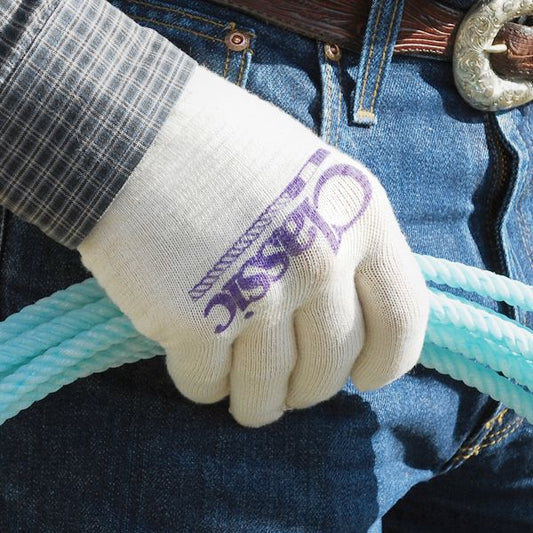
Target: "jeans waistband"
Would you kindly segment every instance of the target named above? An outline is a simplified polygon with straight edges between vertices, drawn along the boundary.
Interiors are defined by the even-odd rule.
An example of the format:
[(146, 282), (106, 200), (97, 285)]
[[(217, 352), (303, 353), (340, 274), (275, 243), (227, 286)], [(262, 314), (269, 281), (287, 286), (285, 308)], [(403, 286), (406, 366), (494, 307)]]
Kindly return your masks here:
[[(213, 0), (216, 4), (221, 4), (257, 17), (271, 23), (309, 37), (336, 44), (351, 51), (360, 52), (363, 46), (365, 30), (369, 23), (372, 4), (372, 0), (305, 0), (286, 0), (282, 2), (273, 2), (269, 0)], [(455, 32), (465, 13), (438, 3), (425, 0), (405, 0), (405, 5), (394, 47), (394, 53), (405, 54), (426, 54), (451, 59)]]

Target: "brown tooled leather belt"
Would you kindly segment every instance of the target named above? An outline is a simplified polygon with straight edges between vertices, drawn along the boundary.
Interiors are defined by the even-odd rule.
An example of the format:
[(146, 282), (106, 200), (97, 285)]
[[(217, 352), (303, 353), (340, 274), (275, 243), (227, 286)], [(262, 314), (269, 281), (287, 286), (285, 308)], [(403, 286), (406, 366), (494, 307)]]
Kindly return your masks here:
[[(309, 37), (321, 40), (355, 52), (359, 51), (363, 39), (366, 21), (370, 10), (370, 0), (211, 0), (215, 3), (231, 7), (281, 27)], [(430, 0), (405, 0), (405, 6), (400, 28), (394, 51), (399, 54), (414, 54), (440, 56), (449, 60), (452, 56), (455, 33), (465, 13)], [(533, 79), (533, 27), (510, 22), (504, 25), (495, 39), (495, 43), (506, 43), (507, 52), (491, 55), (493, 67), (499, 74), (508, 78), (529, 80)]]

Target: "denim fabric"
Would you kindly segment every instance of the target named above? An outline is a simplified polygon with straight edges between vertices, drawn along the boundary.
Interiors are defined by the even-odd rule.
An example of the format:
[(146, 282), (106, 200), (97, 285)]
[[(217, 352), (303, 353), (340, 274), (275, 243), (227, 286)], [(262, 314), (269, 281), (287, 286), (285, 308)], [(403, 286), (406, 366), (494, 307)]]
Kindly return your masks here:
[(371, 125), (377, 122), (376, 110), (380, 93), (385, 80), (400, 26), (404, 5), (404, 0), (376, 0), (372, 3), (366, 26), (363, 44), (358, 63), (353, 63), (348, 67), (348, 71), (355, 72), (356, 82), (350, 101), (349, 117), (353, 123), (361, 125)]
[[(309, 409), (289, 412), (278, 422), (256, 430), (239, 427), (228, 414), (227, 400), (211, 406), (195, 405), (181, 397), (167, 375), (161, 356), (83, 379), (47, 397), (0, 427), (0, 530), (8, 532), (367, 532), (527, 531), (533, 527), (533, 427), (496, 402), (461, 383), (419, 366), (396, 382), (375, 392), (359, 394), (349, 385), (331, 400)], [(286, 110), (324, 139), (368, 165), (383, 182), (413, 250), (506, 273), (531, 283), (531, 159), (531, 106), (498, 115), (477, 112), (462, 101), (454, 86), (449, 62), (412, 57), (394, 58), (381, 88), (377, 124), (367, 128), (352, 124), (348, 113), (359, 57), (344, 50), (341, 62), (328, 60), (322, 44), (206, 1), (113, 0), (113, 4), (143, 25), (151, 26), (207, 67)], [(75, 253), (53, 242), (6, 211), (2, 220), (0, 310), (4, 317), (41, 297), (88, 276)], [(233, 27), (253, 34), (249, 50), (230, 52), (223, 38)]]

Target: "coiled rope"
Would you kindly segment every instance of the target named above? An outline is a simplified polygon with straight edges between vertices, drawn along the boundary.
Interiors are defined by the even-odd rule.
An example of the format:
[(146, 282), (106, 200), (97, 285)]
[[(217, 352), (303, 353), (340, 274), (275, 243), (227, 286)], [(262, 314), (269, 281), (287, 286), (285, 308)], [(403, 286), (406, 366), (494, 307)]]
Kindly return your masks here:
[[(0, 424), (49, 394), (79, 378), (114, 367), (152, 357), (164, 352), (159, 345), (138, 333), (131, 323), (109, 299), (94, 279), (89, 279), (38, 301), (0, 323)], [(436, 289), (428, 289), (430, 293), (430, 314), (426, 338), (420, 361), (423, 365), (449, 375), (495, 398), (533, 423), (533, 331), (506, 317), (483, 306)], [(417, 260), (426, 280), (471, 292), (519, 307), (526, 311), (533, 311), (533, 287), (486, 271), (441, 259), (418, 255)]]

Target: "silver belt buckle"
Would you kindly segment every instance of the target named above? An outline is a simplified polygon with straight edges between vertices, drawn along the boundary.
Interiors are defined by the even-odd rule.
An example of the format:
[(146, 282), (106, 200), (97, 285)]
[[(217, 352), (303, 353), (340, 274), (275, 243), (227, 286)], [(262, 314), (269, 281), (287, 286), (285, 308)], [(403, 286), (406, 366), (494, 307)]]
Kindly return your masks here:
[(494, 45), (493, 41), (501, 27), (512, 19), (533, 14), (533, 0), (481, 0), (468, 12), (459, 27), (456, 37), (453, 56), (453, 67), (456, 86), (463, 98), (474, 108), (485, 111), (495, 111), (513, 108), (533, 101), (533, 82), (525, 81), (513, 81), (502, 78), (495, 73), (490, 64), (490, 54), (506, 51), (505, 45)]

